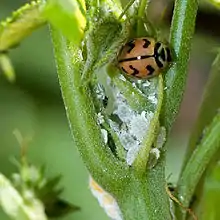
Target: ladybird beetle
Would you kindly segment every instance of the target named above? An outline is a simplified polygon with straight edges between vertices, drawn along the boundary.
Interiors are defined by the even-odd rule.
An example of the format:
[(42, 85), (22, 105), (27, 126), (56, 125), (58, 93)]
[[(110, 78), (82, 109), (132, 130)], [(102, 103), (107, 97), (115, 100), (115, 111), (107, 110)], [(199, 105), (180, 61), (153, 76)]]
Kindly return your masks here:
[(143, 38), (137, 38), (125, 44), (121, 50), (120, 55), (119, 53), (118, 60), (119, 66), (127, 75), (132, 76), (139, 78), (146, 79), (158, 75), (162, 69), (166, 68), (171, 61), (171, 52), (169, 48), (163, 43), (155, 40), (154, 38), (145, 37)]

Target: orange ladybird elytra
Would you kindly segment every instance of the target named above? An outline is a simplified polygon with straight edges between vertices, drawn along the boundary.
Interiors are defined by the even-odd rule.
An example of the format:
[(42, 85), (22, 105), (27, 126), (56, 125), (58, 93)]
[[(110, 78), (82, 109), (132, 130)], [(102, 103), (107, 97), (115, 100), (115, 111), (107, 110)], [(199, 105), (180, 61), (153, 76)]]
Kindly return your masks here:
[(146, 79), (157, 75), (165, 68), (166, 68), (171, 61), (171, 52), (168, 46), (161, 42), (157, 41), (153, 38), (147, 37), (137, 38), (125, 44), (121, 50), (118, 59), (119, 66), (123, 72), (130, 76), (137, 77), (137, 78)]

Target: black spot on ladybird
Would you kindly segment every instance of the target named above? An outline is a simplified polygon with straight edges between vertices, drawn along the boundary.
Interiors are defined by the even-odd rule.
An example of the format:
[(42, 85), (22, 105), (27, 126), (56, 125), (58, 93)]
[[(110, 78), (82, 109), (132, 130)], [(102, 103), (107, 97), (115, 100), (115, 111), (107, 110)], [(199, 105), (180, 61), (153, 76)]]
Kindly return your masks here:
[(135, 45), (134, 40), (133, 40), (129, 42), (128, 41), (127, 45), (129, 48), (127, 52), (128, 53), (129, 53), (134, 49)]
[(125, 73), (129, 73), (123, 68), (125, 67), (121, 67), (121, 68)]
[(134, 71), (131, 75), (135, 76), (136, 75), (140, 72), (139, 71), (131, 65), (129, 65), (129, 68), (133, 70)]
[(147, 65), (146, 68), (148, 71), (148, 75), (152, 75), (153, 74), (155, 70), (151, 65)]
[(144, 43), (143, 48), (148, 48), (148, 47), (151, 43), (149, 40), (145, 39), (143, 39)]

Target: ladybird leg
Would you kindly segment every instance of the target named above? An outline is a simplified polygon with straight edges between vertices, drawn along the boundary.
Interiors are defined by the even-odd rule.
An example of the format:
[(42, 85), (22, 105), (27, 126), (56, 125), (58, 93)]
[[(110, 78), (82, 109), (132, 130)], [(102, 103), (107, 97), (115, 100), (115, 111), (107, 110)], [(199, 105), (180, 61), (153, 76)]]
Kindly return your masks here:
[(131, 41), (127, 43), (127, 44), (129, 48), (127, 52), (128, 53), (129, 53), (134, 49), (135, 45), (135, 44), (134, 40)]

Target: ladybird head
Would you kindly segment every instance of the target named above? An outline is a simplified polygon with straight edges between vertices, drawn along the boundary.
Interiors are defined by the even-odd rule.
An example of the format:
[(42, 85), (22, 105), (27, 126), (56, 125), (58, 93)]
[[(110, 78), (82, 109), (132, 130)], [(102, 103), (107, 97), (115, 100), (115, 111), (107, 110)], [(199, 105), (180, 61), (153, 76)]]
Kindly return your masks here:
[(172, 61), (171, 52), (168, 46), (161, 42), (157, 42), (155, 43), (154, 52), (155, 60), (157, 64), (157, 65), (160, 69), (165, 68), (169, 65), (168, 64)]

